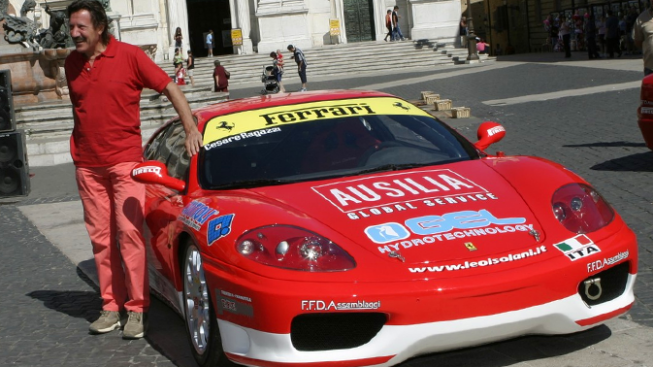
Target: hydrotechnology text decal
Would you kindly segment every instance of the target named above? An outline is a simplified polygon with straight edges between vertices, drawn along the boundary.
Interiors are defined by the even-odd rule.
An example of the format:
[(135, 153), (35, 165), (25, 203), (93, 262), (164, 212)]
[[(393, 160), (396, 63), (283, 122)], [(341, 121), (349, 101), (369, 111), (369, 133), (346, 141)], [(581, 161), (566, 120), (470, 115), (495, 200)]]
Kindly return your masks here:
[[(432, 117), (430, 114), (397, 98), (389, 97), (377, 97), (373, 98), (363, 98), (314, 102), (291, 105), (273, 107), (256, 110), (239, 112), (215, 117), (207, 122), (204, 134), (204, 145), (210, 149), (229, 142), (228, 137), (241, 138), (248, 138), (256, 135), (247, 135), (247, 133), (258, 131), (262, 134), (278, 132), (278, 127), (285, 125), (327, 119), (357, 116), (382, 115), (414, 115)], [(212, 144), (219, 141), (220, 143)]]

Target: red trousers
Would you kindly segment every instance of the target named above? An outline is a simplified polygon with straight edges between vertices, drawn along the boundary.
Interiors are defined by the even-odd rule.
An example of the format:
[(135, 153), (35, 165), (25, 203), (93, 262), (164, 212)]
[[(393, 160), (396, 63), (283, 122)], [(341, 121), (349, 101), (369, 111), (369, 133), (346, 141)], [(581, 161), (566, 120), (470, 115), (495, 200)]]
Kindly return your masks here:
[(126, 310), (136, 312), (146, 312), (150, 305), (148, 274), (145, 243), (142, 235), (145, 189), (143, 185), (132, 180), (130, 173), (136, 162), (128, 162), (106, 167), (76, 168), (76, 176), (78, 187), (84, 210), (84, 220), (91, 241), (99, 279), (100, 292), (103, 299), (103, 310), (114, 311)]

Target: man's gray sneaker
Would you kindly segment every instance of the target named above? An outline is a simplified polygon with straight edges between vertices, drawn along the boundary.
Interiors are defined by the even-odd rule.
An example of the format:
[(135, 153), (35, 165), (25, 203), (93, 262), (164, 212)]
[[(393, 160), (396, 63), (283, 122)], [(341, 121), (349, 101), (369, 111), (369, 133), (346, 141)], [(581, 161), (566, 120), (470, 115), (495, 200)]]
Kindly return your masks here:
[(133, 312), (129, 311), (128, 314), (128, 320), (123, 330), (123, 338), (128, 339), (136, 339), (144, 337), (146, 330), (147, 326), (146, 313)]
[(91, 333), (98, 334), (106, 333), (120, 328), (121, 326), (120, 312), (114, 311), (110, 311), (102, 310), (98, 319), (89, 326), (89, 330)]

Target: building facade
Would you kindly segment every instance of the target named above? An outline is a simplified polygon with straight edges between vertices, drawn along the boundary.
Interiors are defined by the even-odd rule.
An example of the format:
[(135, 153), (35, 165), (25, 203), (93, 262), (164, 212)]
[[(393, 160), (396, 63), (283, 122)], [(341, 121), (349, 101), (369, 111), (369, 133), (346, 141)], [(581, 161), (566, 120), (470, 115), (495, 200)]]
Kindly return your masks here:
[[(387, 9), (399, 6), (400, 26), (404, 35), (414, 40), (425, 39), (451, 44), (458, 39), (459, 25), (461, 13), (461, 0), (101, 0), (110, 4), (109, 14), (114, 32), (121, 40), (140, 46), (157, 61), (171, 59), (174, 52), (173, 34), (178, 26), (182, 31), (184, 53), (191, 49), (196, 56), (206, 56), (205, 38), (208, 31), (213, 29), (215, 42), (214, 55), (264, 53), (279, 49), (284, 50), (290, 42), (305, 50), (330, 44), (382, 40), (387, 32), (384, 20)], [(46, 28), (49, 20), (44, 10), (46, 0), (38, 0), (33, 19), (41, 24), (40, 28)], [(63, 10), (73, 0), (47, 0), (47, 4), (52, 10)], [(239, 45), (233, 45), (232, 30), (239, 30), (243, 37)], [(20, 9), (23, 0), (9, 0), (15, 9)]]

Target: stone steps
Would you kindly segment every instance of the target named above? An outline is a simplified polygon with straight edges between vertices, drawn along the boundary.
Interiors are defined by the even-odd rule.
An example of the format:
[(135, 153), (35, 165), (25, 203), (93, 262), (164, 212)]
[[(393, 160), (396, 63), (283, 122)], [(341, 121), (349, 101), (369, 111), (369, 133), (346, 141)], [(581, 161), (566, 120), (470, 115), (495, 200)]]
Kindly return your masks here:
[[(467, 57), (467, 50), (426, 40), (397, 42), (367, 42), (325, 46), (304, 51), (308, 64), (309, 78), (316, 77), (368, 72), (376, 70), (383, 71), (434, 67), (441, 65), (453, 65), (455, 59), (463, 59)], [(32, 166), (44, 166), (69, 162), (69, 137), (73, 126), (72, 109), (69, 100), (25, 106), (17, 106), (15, 110), (18, 128), (26, 131), (28, 156)], [(251, 54), (249, 55), (220, 55), (213, 58), (196, 58), (194, 76), (195, 86), (180, 86), (192, 108), (222, 101), (228, 98), (228, 94), (212, 92), (214, 60), (218, 59), (231, 72), (230, 87), (260, 82), (264, 67), (271, 64), (271, 59), (268, 54)], [(170, 103), (153, 90), (143, 90), (141, 102), (141, 117), (144, 142), (161, 125), (176, 114)], [(294, 61), (287, 50), (282, 50), (286, 67), (286, 79), (298, 80)], [(170, 59), (159, 65), (171, 76), (174, 72), (174, 68)]]

